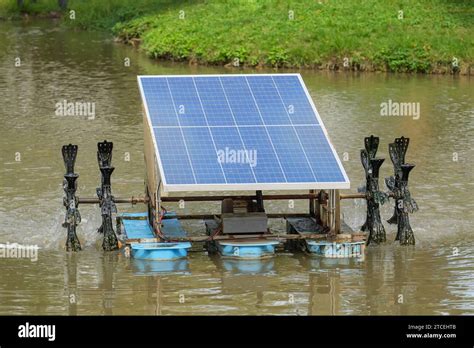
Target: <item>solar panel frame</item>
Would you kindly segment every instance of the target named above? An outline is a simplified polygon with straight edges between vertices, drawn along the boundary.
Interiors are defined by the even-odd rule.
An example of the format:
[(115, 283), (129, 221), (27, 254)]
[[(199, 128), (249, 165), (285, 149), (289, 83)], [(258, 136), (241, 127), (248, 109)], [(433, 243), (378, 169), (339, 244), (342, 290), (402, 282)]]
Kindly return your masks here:
[[(298, 73), (288, 73), (280, 74), (221, 74), (199, 75), (141, 75), (137, 76), (140, 93), (144, 106), (144, 113), (150, 129), (160, 176), (161, 184), (164, 192), (207, 191), (244, 191), (267, 190), (298, 190), (321, 189), (350, 189), (350, 182), (338, 155), (328, 135), (327, 131), (310, 94), (300, 74)], [(228, 183), (221, 163), (220, 169), (224, 175), (225, 182), (221, 183), (208, 183), (176, 184), (167, 182), (164, 168), (154, 130), (155, 128), (166, 129), (168, 125), (156, 126), (153, 124), (148, 103), (143, 86), (143, 79), (151, 78), (156, 79), (164, 79), (168, 82), (167, 78), (191, 78), (197, 91), (198, 91), (194, 78), (216, 78), (221, 77), (225, 78), (234, 77), (261, 77), (264, 76), (296, 76), (303, 90), (306, 100), (309, 104), (313, 112), (317, 122), (314, 124), (293, 123), (290, 116), (288, 116), (306, 157), (306, 153), (299, 137), (297, 130), (297, 126), (319, 126), (335, 160), (338, 168), (344, 180), (331, 182), (325, 181), (321, 182), (317, 181), (293, 182), (257, 182), (235, 183)], [(207, 126), (203, 129), (208, 129), (215, 147), (213, 135), (205, 114), (204, 116)], [(189, 162), (192, 168), (192, 161), (189, 154), (188, 149), (186, 149)], [(179, 130), (184, 138), (183, 127), (178, 123)], [(178, 113), (176, 110), (176, 105), (173, 100), (173, 105), (179, 123)], [(234, 118), (235, 125), (238, 130), (242, 125), (236, 123), (236, 119)], [(267, 129), (267, 126), (280, 126), (278, 125), (266, 125), (264, 122), (263, 128)], [(203, 112), (205, 113), (202, 101), (199, 100)], [(274, 82), (276, 90), (279, 91), (274, 78)], [(280, 100), (284, 103), (283, 97), (280, 94)], [(171, 100), (173, 96), (170, 89)], [(224, 90), (222, 83), (222, 79), (219, 79)], [(174, 124), (168, 127), (176, 127)], [(248, 79), (245, 79), (248, 85)], [(255, 102), (258, 109), (258, 104)], [(242, 142), (245, 148), (245, 143)], [(275, 153), (278, 157), (276, 150)]]

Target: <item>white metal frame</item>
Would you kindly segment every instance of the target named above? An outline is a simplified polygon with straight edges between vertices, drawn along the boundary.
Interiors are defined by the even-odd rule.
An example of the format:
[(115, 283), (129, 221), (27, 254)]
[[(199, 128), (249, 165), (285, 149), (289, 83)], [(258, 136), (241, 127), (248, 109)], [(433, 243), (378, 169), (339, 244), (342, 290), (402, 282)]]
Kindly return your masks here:
[(141, 80), (141, 78), (158, 78), (181, 77), (209, 77), (248, 76), (297, 76), (316, 116), (318, 122), (328, 141), (333, 154), (344, 177), (345, 182), (312, 182), (290, 183), (285, 182), (279, 183), (256, 183), (234, 184), (178, 184), (180, 185), (167, 184), (154, 132), (152, 130), (152, 138), (158, 163), (159, 170), (162, 182), (163, 192), (220, 191), (245, 191), (268, 190), (275, 190), (279, 191), (288, 190), (332, 189), (350, 189), (350, 183), (349, 179), (331, 141), (323, 122), (318, 112), (310, 94), (300, 74), (298, 73), (276, 73), (274, 74), (218, 74), (196, 75), (138, 75), (137, 79), (142, 100), (145, 106), (145, 112), (148, 122), (153, 130), (153, 126), (151, 119)]

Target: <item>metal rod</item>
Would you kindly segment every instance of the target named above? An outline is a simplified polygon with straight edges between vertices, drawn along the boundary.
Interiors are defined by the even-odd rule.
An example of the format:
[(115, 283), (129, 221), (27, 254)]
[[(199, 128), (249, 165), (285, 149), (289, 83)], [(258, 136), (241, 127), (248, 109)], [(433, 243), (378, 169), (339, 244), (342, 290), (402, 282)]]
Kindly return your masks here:
[(334, 211), (335, 216), (334, 217), (334, 223), (335, 231), (336, 235), (341, 233), (341, 208), (340, 195), (339, 190), (334, 190), (335, 205), (334, 206), (335, 210)]
[[(242, 196), (244, 195), (237, 195), (235, 196), (194, 196), (172, 197), (161, 197), (161, 202), (178, 202), (182, 200), (189, 202), (194, 201), (222, 201), (223, 199), (230, 198), (234, 200), (257, 200), (257, 195)], [(282, 194), (278, 195), (262, 195), (262, 200), (277, 200), (300, 199), (317, 199), (317, 195), (313, 194)]]
[[(117, 203), (126, 203), (134, 205), (135, 204), (140, 203), (144, 203), (144, 204), (148, 203), (148, 199), (145, 197), (132, 197), (130, 198), (114, 198), (114, 202)], [(100, 202), (98, 198), (90, 197), (82, 197), (84, 198), (79, 198), (79, 203), (86, 204), (99, 204)]]
[[(226, 198), (231, 198), (237, 200), (251, 200), (256, 199), (256, 196), (184, 196), (180, 197), (161, 197), (161, 202), (178, 202), (182, 200), (189, 202), (212, 201), (221, 201)], [(299, 199), (312, 199), (319, 202), (318, 195), (316, 194), (287, 194), (285, 195), (263, 195), (263, 200), (276, 200)], [(149, 199), (146, 197), (132, 197), (131, 198), (115, 197), (114, 202), (118, 204), (132, 204), (132, 205), (140, 203), (147, 204)], [(367, 197), (364, 193), (352, 193), (348, 194), (340, 194), (340, 200), (351, 199), (363, 199)], [(99, 199), (94, 197), (79, 197), (79, 203), (84, 204), (99, 204)]]
[[(221, 201), (227, 198), (230, 198), (234, 200), (239, 200), (246, 201), (255, 200), (258, 198), (254, 195), (249, 196), (191, 196), (161, 197), (161, 202), (179, 202), (182, 200), (188, 202), (217, 201)], [(318, 196), (314, 194), (288, 194), (284, 195), (262, 195), (263, 200), (276, 200), (299, 199), (318, 199)], [(117, 198), (117, 196), (114, 200), (115, 203), (129, 203), (133, 204), (140, 203), (148, 203), (148, 199), (145, 197)], [(80, 203), (85, 204), (95, 204), (99, 203), (99, 199), (92, 197), (84, 197), (79, 199)]]
[[(315, 210), (315, 200), (313, 199), (309, 199), (309, 213), (312, 217), (316, 217)], [(310, 189), (309, 194), (314, 194), (315, 191)]]
[[(221, 215), (216, 213), (217, 214), (200, 214), (174, 215), (169, 218), (177, 218), (183, 220), (199, 220), (214, 219), (217, 215), (217, 217)], [(309, 214), (303, 213), (291, 213), (287, 214), (281, 213), (276, 213), (274, 214), (267, 214), (268, 219), (269, 218), (277, 218), (298, 217), (309, 217)], [(163, 218), (166, 219), (166, 216)]]
[(366, 198), (366, 194), (364, 193), (353, 193), (349, 194), (340, 194), (340, 200), (349, 199), (364, 199)]

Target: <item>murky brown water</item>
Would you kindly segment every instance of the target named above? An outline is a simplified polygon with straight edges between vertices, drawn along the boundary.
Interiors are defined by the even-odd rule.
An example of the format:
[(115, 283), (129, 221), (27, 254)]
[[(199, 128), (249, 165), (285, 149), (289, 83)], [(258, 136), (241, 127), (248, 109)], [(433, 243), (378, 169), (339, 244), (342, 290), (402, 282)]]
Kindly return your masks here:
[[(104, 254), (100, 249), (96, 229), (100, 223), (97, 207), (79, 206), (84, 220), (78, 230), (85, 250), (74, 255), (64, 252), (65, 231), (63, 227), (61, 145), (71, 142), (80, 145), (76, 168), (79, 175), (79, 196), (93, 196), (99, 179), (95, 154), (97, 140), (114, 140), (114, 160), (113, 191), (117, 197), (143, 193), (143, 152), (141, 108), (136, 79), (136, 74), (188, 74), (237, 72), (223, 68), (195, 67), (182, 64), (156, 63), (131, 48), (114, 43), (111, 37), (100, 33), (66, 31), (48, 22), (0, 23), (0, 243), (38, 244), (40, 248), (37, 262), (26, 259), (0, 259), (0, 314), (301, 314), (474, 314), (473, 196), (474, 186), (474, 81), (464, 77), (368, 74), (362, 75), (301, 72), (338, 152), (350, 156), (344, 164), (352, 183), (352, 192), (362, 183), (364, 178), (358, 155), (364, 137), (373, 133), (381, 137), (380, 155), (387, 158), (380, 177), (391, 175), (386, 144), (401, 134), (412, 138), (406, 160), (417, 165), (411, 176), (411, 190), (421, 209), (411, 217), (418, 244), (413, 248), (391, 244), (369, 248), (365, 261), (317, 259), (302, 255), (282, 254), (261, 263), (246, 263), (210, 258), (197, 246), (188, 259), (168, 266), (180, 272), (161, 274), (154, 271), (156, 265), (127, 259), (117, 253)], [(55, 116), (55, 104), (64, 100), (96, 103), (96, 118)], [(404, 102), (420, 102), (421, 118), (380, 116), (380, 103), (390, 100)], [(361, 202), (344, 202), (344, 218), (354, 228), (360, 227), (366, 212)], [(189, 205), (185, 212), (217, 211), (215, 205)], [(288, 210), (285, 201), (266, 205), (270, 211)], [(202, 233), (202, 225), (198, 222), (185, 224), (191, 233)], [(382, 207), (383, 218), (390, 218), (392, 210), (391, 204)], [(386, 225), (389, 241), (394, 240), (394, 227)], [(299, 202), (294, 210), (304, 211), (306, 204)], [(124, 67), (124, 57), (131, 58), (131, 67)], [(274, 222), (274, 229), (284, 230), (282, 223)], [(21, 67), (15, 67), (15, 57), (21, 57)], [(121, 211), (141, 210), (121, 205)], [(126, 153), (130, 153), (130, 161), (125, 161)]]

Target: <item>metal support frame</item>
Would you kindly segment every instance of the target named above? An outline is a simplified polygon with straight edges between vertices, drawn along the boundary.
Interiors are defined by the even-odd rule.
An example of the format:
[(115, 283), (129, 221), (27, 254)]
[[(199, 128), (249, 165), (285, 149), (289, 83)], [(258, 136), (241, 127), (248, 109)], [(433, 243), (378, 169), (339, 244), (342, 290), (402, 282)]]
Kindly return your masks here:
[[(314, 218), (316, 218), (316, 212), (315, 199), (310, 198), (309, 201), (309, 215)], [(310, 190), (309, 193), (310, 194), (314, 194), (314, 190)]]
[(265, 212), (264, 206), (263, 195), (261, 190), (257, 190), (259, 191), (256, 191), (256, 207), (258, 212)]
[(79, 175), (73, 172), (79, 146), (70, 144), (62, 146), (62, 154), (66, 172), (64, 175), (63, 185), (65, 196), (63, 199), (63, 204), (66, 208), (65, 222), (63, 223), (63, 227), (67, 228), (66, 251), (77, 251), (81, 250), (81, 245), (76, 233), (76, 226), (80, 223), (81, 219), (80, 213), (78, 209), (79, 202), (77, 197), (75, 195), (77, 188), (77, 180)]
[(153, 230), (155, 234), (161, 237), (163, 237), (161, 231), (161, 223), (160, 223), (162, 216), (161, 203), (161, 199), (159, 189), (157, 191), (153, 193), (153, 197), (151, 201), (151, 202), (155, 202), (155, 205), (151, 207), (152, 217), (152, 224)]
[(319, 217), (319, 221), (318, 223), (322, 226), (326, 228), (328, 227), (328, 193), (323, 190), (318, 191), (317, 200), (317, 208)]
[(340, 233), (341, 224), (340, 219), (340, 205), (339, 190), (328, 190), (327, 209), (327, 216), (326, 225), (329, 229), (329, 235), (333, 236)]
[[(384, 180), (390, 191), (386, 193), (380, 191), (378, 181), (380, 168), (385, 159), (375, 157), (378, 149), (379, 138), (372, 135), (364, 139), (365, 149), (361, 149), (361, 159), (366, 175), (366, 186), (362, 193), (341, 194), (338, 189), (328, 190), (311, 190), (306, 194), (281, 194), (263, 195), (262, 191), (256, 191), (254, 195), (184, 196), (160, 196), (161, 183), (155, 192), (149, 192), (148, 187), (146, 197), (116, 198), (111, 193), (111, 176), (115, 168), (111, 166), (113, 143), (105, 141), (98, 143), (97, 159), (101, 173), (101, 187), (97, 188), (97, 198), (80, 198), (76, 196), (78, 174), (74, 173), (74, 166), (79, 146), (70, 144), (62, 146), (62, 153), (66, 171), (63, 182), (65, 194), (63, 203), (66, 208), (66, 215), (64, 225), (68, 230), (66, 245), (67, 250), (81, 250), (81, 246), (76, 234), (76, 226), (81, 220), (78, 204), (99, 204), (101, 209), (102, 223), (97, 232), (104, 234), (103, 250), (113, 250), (119, 248), (119, 241), (112, 225), (113, 213), (117, 212), (116, 203), (127, 203), (131, 204), (142, 203), (147, 204), (150, 220), (158, 240), (163, 240), (160, 229), (160, 221), (167, 216), (161, 215), (161, 202), (178, 202), (182, 200), (190, 202), (222, 201), (227, 199), (249, 203), (254, 211), (265, 212), (264, 200), (304, 199), (309, 201), (309, 212), (305, 214), (284, 213), (274, 214), (267, 214), (268, 218), (311, 217), (324, 228), (330, 238), (341, 234), (341, 212), (340, 201), (344, 199), (367, 199), (367, 217), (360, 231), (369, 231), (368, 243), (380, 243), (386, 241), (386, 233), (380, 217), (380, 206), (390, 197), (395, 199), (395, 212), (388, 222), (398, 224), (396, 239), (403, 245), (415, 245), (415, 239), (409, 220), (409, 214), (418, 210), (417, 204), (411, 197), (408, 187), (409, 172), (416, 166), (405, 163), (405, 157), (409, 142), (408, 138), (396, 138), (394, 143), (389, 144), (389, 152), (394, 168), (394, 175)], [(183, 215), (179, 214), (172, 217), (182, 219), (212, 219), (220, 214), (200, 214)], [(117, 227), (118, 234), (121, 228)], [(118, 227), (120, 222), (117, 218)]]
[(340, 196), (340, 192), (337, 188), (335, 191), (334, 189), (335, 207), (335, 232), (336, 234), (340, 234), (342, 232), (341, 229), (341, 207)]
[[(216, 202), (228, 198), (235, 200), (255, 200), (256, 196), (234, 196), (230, 195), (228, 196), (189, 196), (161, 197), (161, 202), (178, 202), (182, 200), (189, 202), (199, 202), (212, 201)], [(315, 216), (318, 212), (318, 205), (321, 198), (321, 202), (325, 202), (326, 199), (321, 197), (319, 193), (301, 194), (268, 195), (262, 195), (263, 201), (274, 200), (286, 200), (290, 199), (305, 200), (313, 200), (314, 202)], [(148, 204), (151, 199), (147, 196), (143, 197), (137, 197), (133, 196), (129, 198), (117, 197), (114, 196), (114, 202), (117, 204), (129, 204), (134, 205), (139, 203)], [(366, 195), (363, 193), (357, 193), (345, 194), (339, 193), (339, 200), (356, 199), (365, 199)], [(84, 204), (99, 204), (99, 199), (94, 197), (78, 197), (79, 203)]]

